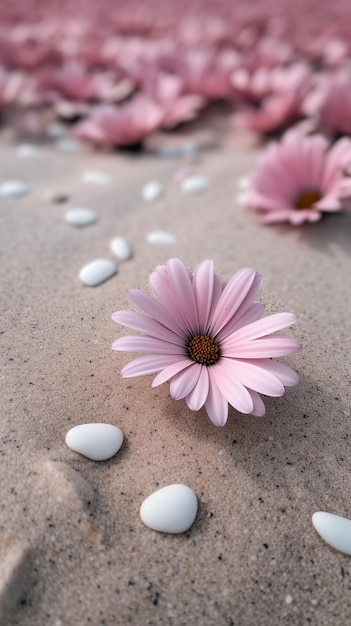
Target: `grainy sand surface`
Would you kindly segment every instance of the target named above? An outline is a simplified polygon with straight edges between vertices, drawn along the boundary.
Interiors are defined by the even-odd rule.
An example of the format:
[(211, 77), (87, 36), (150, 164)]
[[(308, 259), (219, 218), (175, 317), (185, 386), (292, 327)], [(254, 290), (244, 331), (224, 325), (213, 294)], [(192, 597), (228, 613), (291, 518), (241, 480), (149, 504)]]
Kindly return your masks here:
[[(263, 227), (236, 202), (236, 181), (253, 169), (259, 149), (229, 140), (224, 146), (202, 153), (194, 168), (212, 181), (210, 189), (200, 196), (185, 195), (172, 178), (185, 161), (142, 155), (62, 154), (47, 146), (37, 158), (19, 159), (15, 146), (4, 142), (0, 148), (0, 180), (19, 179), (28, 182), (30, 192), (24, 198), (0, 198), (2, 408), (1, 413), (0, 626), (97, 626), (134, 625), (271, 626), (312, 624), (326, 626), (350, 623), (350, 558), (325, 545), (311, 525), (311, 514), (320, 509), (351, 517), (350, 482), (350, 342), (351, 338), (350, 241), (351, 214), (336, 215), (303, 229)], [(217, 271), (227, 280), (239, 267), (252, 266), (265, 276), (262, 297), (268, 312), (293, 311), (299, 319), (292, 331), (303, 343), (303, 352), (286, 360), (302, 376), (299, 387), (288, 389), (284, 398), (267, 398), (265, 418), (246, 417), (231, 410), (227, 426), (219, 430), (208, 421), (205, 411), (191, 412), (184, 402), (171, 400), (167, 384), (152, 390), (150, 377), (122, 380), (119, 370), (133, 357), (111, 351), (111, 342), (127, 332), (110, 320), (113, 311), (128, 307), (127, 289), (145, 286), (151, 269), (175, 255), (193, 269), (204, 258), (214, 258)], [(178, 536), (157, 533), (144, 526), (139, 519), (139, 505), (155, 488), (182, 481), (194, 489), (199, 499), (199, 515), (189, 532)], [(95, 420), (115, 424), (123, 430), (126, 439), (120, 452), (108, 462), (95, 463), (69, 450), (64, 441), (69, 427)], [(83, 287), (77, 276), (82, 265), (98, 257), (111, 258), (109, 238), (124, 235), (134, 247), (134, 259), (120, 264), (118, 275), (97, 288)], [(80, 230), (68, 225), (63, 218), (66, 209), (84, 206), (97, 210), (99, 222)], [(165, 184), (166, 193), (160, 202), (148, 205), (141, 200), (141, 185), (156, 178)], [(178, 239), (175, 245), (157, 246), (146, 243), (147, 232), (156, 229), (171, 231)], [(110, 186), (87, 185), (81, 178), (86, 169), (104, 171), (113, 178)], [(63, 205), (51, 201), (52, 193), (66, 193), (70, 199)]]

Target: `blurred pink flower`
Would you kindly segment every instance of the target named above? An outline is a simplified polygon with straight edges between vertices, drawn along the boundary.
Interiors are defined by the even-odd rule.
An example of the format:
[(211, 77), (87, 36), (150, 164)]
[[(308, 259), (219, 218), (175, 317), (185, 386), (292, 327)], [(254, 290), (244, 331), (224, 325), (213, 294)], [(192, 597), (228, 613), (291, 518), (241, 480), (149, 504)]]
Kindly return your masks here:
[(239, 101), (244, 102), (244, 108), (233, 115), (233, 122), (236, 126), (261, 133), (269, 133), (286, 128), (290, 124), (301, 118), (303, 101), (310, 83), (311, 74), (307, 64), (301, 63), (286, 68), (282, 67), (271, 68), (261, 67), (251, 74), (243, 67), (234, 72), (231, 79), (234, 92)]
[(8, 105), (13, 103), (18, 97), (23, 86), (23, 76), (19, 73), (14, 72), (10, 73), (5, 72), (0, 69), (0, 109)]
[(299, 129), (294, 129), (287, 132), (279, 143), (273, 143), (263, 155), (257, 171), (252, 179), (246, 200), (248, 206), (263, 213), (262, 222), (269, 223), (287, 221), (294, 225), (299, 225), (306, 221), (315, 222), (320, 219), (322, 212), (334, 212), (341, 209), (341, 199), (351, 195), (351, 178), (345, 177), (345, 171), (351, 164), (351, 141), (345, 138), (340, 140), (331, 147), (327, 139), (320, 135), (306, 135)]
[(75, 134), (78, 138), (90, 141), (97, 144), (107, 144), (119, 146), (126, 146), (136, 144), (140, 142), (160, 126), (163, 118), (163, 113), (161, 108), (149, 98), (143, 95), (137, 95), (132, 100), (120, 106), (100, 106), (93, 109), (91, 115), (87, 119), (80, 123), (75, 128)]
[(305, 106), (306, 112), (314, 117), (321, 128), (332, 135), (336, 136), (344, 134), (351, 135), (351, 69), (346, 67), (335, 74), (324, 74), (320, 76), (315, 88), (306, 101)]
[(200, 109), (204, 107), (206, 101), (201, 96), (189, 93), (184, 93), (183, 86), (183, 81), (178, 76), (161, 72), (155, 72), (148, 74), (143, 86), (143, 92), (153, 100), (163, 110), (163, 117), (161, 126), (165, 128), (172, 128), (183, 122), (192, 120), (197, 114)]
[(271, 360), (272, 357), (288, 355), (298, 351), (301, 345), (294, 337), (270, 334), (294, 323), (296, 318), (292, 313), (280, 313), (260, 319), (265, 306), (255, 301), (261, 286), (261, 277), (252, 269), (240, 269), (225, 285), (214, 270), (213, 260), (202, 261), (192, 275), (179, 259), (170, 259), (166, 265), (160, 266), (150, 275), (149, 282), (155, 297), (140, 290), (130, 290), (130, 299), (145, 312), (119, 311), (113, 314), (112, 319), (123, 326), (139, 331), (144, 334), (122, 337), (111, 345), (114, 350), (147, 353), (123, 367), (122, 377), (131, 377), (159, 372), (153, 382), (153, 388), (170, 379), (170, 394), (175, 399), (185, 398), (189, 409), (197, 411), (204, 405), (210, 419), (216, 426), (224, 426), (228, 416), (228, 403), (241, 412), (261, 416), (265, 414), (265, 407), (259, 393), (272, 396), (282, 396), (285, 391), (284, 386), (297, 385), (298, 375), (285, 364)]

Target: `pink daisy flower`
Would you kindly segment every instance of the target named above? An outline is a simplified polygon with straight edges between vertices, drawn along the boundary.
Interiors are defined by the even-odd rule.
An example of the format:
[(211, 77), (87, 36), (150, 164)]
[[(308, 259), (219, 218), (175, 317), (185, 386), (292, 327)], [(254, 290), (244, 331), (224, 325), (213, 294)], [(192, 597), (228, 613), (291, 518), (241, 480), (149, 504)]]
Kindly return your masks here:
[(294, 337), (270, 334), (294, 323), (296, 318), (292, 313), (280, 313), (259, 319), (265, 307), (255, 300), (261, 286), (261, 277), (252, 269), (241, 269), (227, 283), (223, 283), (215, 271), (212, 259), (204, 261), (191, 274), (180, 260), (172, 259), (162, 266), (158, 266), (150, 276), (149, 283), (155, 297), (140, 290), (130, 290), (130, 299), (145, 312), (119, 311), (113, 314), (112, 319), (118, 323), (143, 333), (143, 335), (124, 336), (111, 345), (114, 350), (147, 353), (123, 367), (122, 377), (132, 377), (159, 372), (151, 385), (155, 387), (170, 379), (170, 395), (175, 399), (185, 399), (189, 409), (197, 411), (204, 405), (210, 419), (216, 426), (224, 426), (228, 416), (228, 403), (240, 412), (260, 416), (264, 415), (265, 407), (259, 393), (272, 396), (282, 396), (285, 391), (284, 386), (291, 386), (299, 383), (297, 373), (284, 364), (271, 360), (272, 357), (288, 355), (298, 351), (301, 345)]
[(331, 147), (326, 138), (320, 135), (306, 135), (299, 129), (293, 129), (285, 134), (280, 142), (273, 143), (263, 155), (257, 171), (251, 181), (251, 185), (246, 198), (246, 204), (262, 213), (262, 222), (270, 223), (287, 221), (296, 226), (306, 221), (315, 222), (321, 218), (322, 212), (334, 212), (341, 209), (341, 199), (351, 195), (351, 178), (345, 177), (345, 172), (351, 163), (351, 141), (344, 137)]

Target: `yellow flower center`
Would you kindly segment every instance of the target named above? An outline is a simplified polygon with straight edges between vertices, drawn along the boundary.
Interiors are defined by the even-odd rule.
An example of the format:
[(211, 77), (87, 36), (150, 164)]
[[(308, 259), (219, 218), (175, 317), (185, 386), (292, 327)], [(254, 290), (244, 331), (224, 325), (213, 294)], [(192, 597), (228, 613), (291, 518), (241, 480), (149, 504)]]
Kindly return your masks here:
[(299, 210), (306, 210), (310, 209), (322, 198), (322, 194), (316, 190), (306, 190), (300, 194), (297, 198), (295, 202), (295, 208)]
[(220, 347), (217, 341), (211, 337), (204, 335), (195, 335), (189, 342), (187, 346), (187, 351), (188, 355), (193, 361), (202, 365), (209, 366), (214, 365), (219, 359), (221, 354)]

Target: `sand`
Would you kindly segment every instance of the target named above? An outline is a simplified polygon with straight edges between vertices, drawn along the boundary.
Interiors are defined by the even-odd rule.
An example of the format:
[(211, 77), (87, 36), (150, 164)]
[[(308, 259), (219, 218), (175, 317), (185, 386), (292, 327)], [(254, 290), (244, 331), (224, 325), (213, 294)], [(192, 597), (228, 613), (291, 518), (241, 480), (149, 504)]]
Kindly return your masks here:
[[(60, 153), (48, 145), (36, 158), (18, 158), (15, 146), (6, 141), (0, 146), (1, 181), (15, 178), (29, 183), (29, 194), (22, 198), (0, 198), (1, 252), (2, 368), (0, 562), (0, 622), (2, 626), (174, 625), (269, 626), (316, 624), (323, 626), (350, 623), (350, 558), (326, 546), (310, 524), (313, 511), (324, 510), (350, 517), (350, 309), (350, 214), (335, 215), (303, 228), (264, 227), (236, 202), (236, 181), (253, 170), (259, 150), (234, 139), (203, 153), (192, 167), (211, 181), (210, 190), (198, 196), (185, 195), (173, 180), (174, 173), (190, 163), (181, 159), (161, 159), (151, 155)], [(127, 332), (110, 319), (115, 309), (128, 308), (127, 289), (145, 286), (151, 269), (177, 255), (192, 269), (204, 258), (213, 258), (218, 272), (227, 280), (239, 267), (252, 266), (265, 276), (262, 297), (268, 312), (293, 311), (299, 322), (289, 331), (302, 341), (304, 351), (285, 360), (300, 373), (301, 383), (280, 398), (266, 398), (267, 413), (264, 418), (244, 416), (231, 409), (227, 426), (219, 430), (208, 421), (205, 411), (191, 412), (184, 402), (170, 399), (168, 384), (152, 390), (152, 377), (121, 379), (120, 369), (133, 357), (111, 351), (111, 342)], [(138, 510), (143, 499), (159, 487), (181, 481), (193, 488), (199, 499), (199, 513), (192, 528), (178, 537), (152, 531), (141, 523)], [(66, 431), (75, 425), (96, 420), (120, 426), (126, 438), (121, 451), (109, 461), (97, 463), (76, 454), (65, 446)], [(77, 278), (81, 266), (97, 257), (113, 258), (108, 248), (111, 236), (124, 235), (134, 248), (134, 258), (120, 264), (117, 276), (95, 288), (84, 287)], [(65, 210), (76, 207), (94, 208), (100, 218), (96, 224), (79, 230), (64, 222)], [(165, 195), (158, 203), (147, 204), (140, 199), (143, 183), (156, 179), (165, 185)], [(177, 244), (158, 246), (146, 242), (147, 232), (162, 229), (176, 235)], [(97, 186), (81, 181), (85, 170), (100, 170), (112, 176), (111, 186)], [(55, 193), (68, 195), (67, 203), (52, 202)]]

